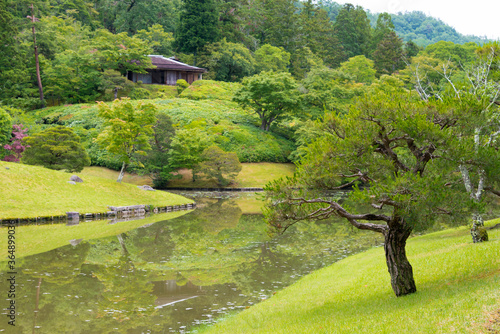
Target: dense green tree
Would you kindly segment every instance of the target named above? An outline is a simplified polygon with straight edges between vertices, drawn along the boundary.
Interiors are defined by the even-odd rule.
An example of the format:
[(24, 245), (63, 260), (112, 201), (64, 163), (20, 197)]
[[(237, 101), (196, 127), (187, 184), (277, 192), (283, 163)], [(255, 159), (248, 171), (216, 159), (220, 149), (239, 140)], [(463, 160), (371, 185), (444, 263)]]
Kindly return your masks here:
[(409, 62), (413, 56), (414, 57), (417, 56), (417, 55), (421, 49), (420, 49), (411, 39), (404, 44), (404, 55), (407, 61)]
[(182, 0), (157, 0), (153, 1), (145, 0), (122, 0), (118, 1), (112, 0), (94, 0), (95, 8), (99, 14), (99, 18), (103, 26), (111, 32), (116, 33), (125, 32), (132, 35), (139, 31), (157, 24), (162, 25), (167, 32), (174, 32), (178, 25), (179, 21), (180, 9), (182, 4)]
[(10, 116), (4, 109), (0, 107), (0, 147), (2, 147), (10, 142), (12, 130), (12, 120)]
[[(406, 256), (405, 244), (412, 231), (422, 229), (432, 224), (440, 213), (450, 212), (458, 202), (453, 200), (461, 195), (457, 183), (459, 177), (440, 156), (447, 153), (450, 143), (456, 143), (456, 138), (450, 130), (438, 123), (440, 111), (422, 102), (416, 101), (407, 95), (391, 94), (377, 94), (363, 99), (344, 116), (332, 114), (325, 118), (324, 135), (309, 146), (307, 155), (299, 165), (295, 179), (277, 181), (266, 187), (266, 196), (269, 200), (266, 212), (267, 219), (274, 232), (283, 232), (297, 222), (310, 219), (324, 219), (332, 215), (341, 217), (358, 229), (370, 230), (381, 234), (385, 237), (384, 248), (393, 290), (397, 297), (413, 293), (416, 289), (412, 268)], [(361, 188), (355, 187), (342, 205), (333, 199), (310, 189), (339, 189), (356, 184), (357, 182), (370, 186)], [(458, 214), (452, 219), (459, 220)]]
[(373, 60), (369, 59), (362, 55), (360, 55), (348, 59), (346, 62), (341, 63), (340, 68), (341, 70), (350, 75), (353, 76), (355, 82), (361, 83), (365, 83), (370, 84), (375, 80), (375, 75), (376, 71), (374, 68), (374, 64)]
[(90, 160), (85, 150), (80, 142), (80, 137), (70, 128), (62, 126), (57, 126), (31, 135), (24, 138), (24, 143), (29, 145), (24, 153), (21, 161), (26, 164), (33, 165), (40, 165), (50, 169), (61, 170), (65, 170), (69, 172), (80, 172), (84, 166), (90, 165)]
[(259, 74), (245, 78), (242, 82), (242, 86), (235, 94), (233, 100), (237, 102), (242, 106), (252, 108), (259, 116), (261, 123), (260, 128), (265, 131), (269, 131), (271, 125), (274, 121), (278, 121), (290, 116), (298, 109), (299, 97), (296, 83), (292, 76), (288, 73), (282, 72), (277, 73), (271, 72), (262, 72)]
[(152, 52), (151, 46), (145, 41), (136, 37), (130, 37), (125, 33), (113, 34), (106, 30), (101, 29), (96, 32), (95, 37), (92, 41), (94, 52), (99, 62), (101, 69), (112, 69), (118, 71), (123, 75), (126, 75), (128, 71), (139, 73), (146, 73), (145, 69), (152, 66), (149, 56)]
[[(69, 50), (78, 51), (79, 49), (88, 45), (91, 38), (92, 38), (90, 29), (86, 26), (72, 18), (66, 18), (51, 16), (41, 18), (37, 28), (37, 44), (40, 52), (46, 59), (53, 60), (57, 54)], [(29, 38), (27, 35), (25, 38)]]
[(323, 67), (314, 69), (310, 71), (305, 79), (301, 81), (303, 92), (303, 104), (304, 108), (308, 113), (310, 118), (315, 119), (323, 117), (324, 113), (334, 111), (340, 113), (346, 113), (354, 97), (362, 94), (362, 88), (355, 84), (350, 73), (337, 69), (331, 69)]
[(55, 59), (46, 66), (44, 71), (46, 86), (46, 97), (66, 103), (78, 103), (95, 101), (101, 94), (101, 87), (103, 87), (102, 77), (102, 73), (99, 69), (100, 64), (92, 53), (84, 49), (76, 51), (69, 49), (60, 53), (56, 54)]
[(478, 45), (474, 43), (467, 43), (462, 45), (451, 42), (439, 41), (439, 42), (429, 45), (425, 49), (425, 53), (432, 57), (439, 59), (443, 61), (450, 61), (457, 65), (464, 65), (472, 62), (475, 58), (475, 50), (477, 49)]
[(205, 51), (208, 53), (200, 62), (200, 66), (208, 68), (209, 72), (206, 76), (207, 79), (214, 79), (220, 81), (234, 82), (239, 81), (244, 77), (251, 75), (255, 72), (255, 61), (251, 53), (243, 44), (228, 42), (224, 39), (223, 40), (207, 46)]
[(218, 27), (218, 13), (215, 0), (185, 0), (182, 7), (179, 24), (175, 33), (175, 41), (174, 45), (178, 51), (195, 54), (195, 65), (196, 63), (196, 55), (200, 49), (208, 43), (216, 42), (219, 38)]
[(138, 31), (134, 36), (147, 42), (152, 49), (155, 55), (161, 55), (168, 56), (172, 55), (174, 51), (173, 46), (174, 39), (173, 37), (173, 33), (165, 31), (163, 27), (159, 23), (151, 26), (146, 30), (143, 29)]
[(344, 60), (359, 55), (368, 55), (369, 51), (369, 46), (371, 31), (370, 23), (365, 12), (361, 6), (354, 7), (352, 4), (345, 4), (340, 11), (336, 19), (334, 26), (334, 31), (338, 38), (342, 46), (345, 53)]
[(370, 53), (374, 51), (377, 47), (380, 42), (385, 38), (385, 36), (391, 32), (394, 32), (394, 25), (392, 22), (391, 15), (385, 12), (378, 15), (377, 21), (370, 40)]
[(333, 30), (333, 25), (329, 19), (327, 12), (319, 7), (310, 0), (302, 3), (302, 7), (299, 14), (300, 30), (298, 33), (298, 45), (304, 47), (304, 46), (310, 48), (312, 52), (322, 59), (325, 65), (333, 67), (337, 67), (345, 57), (343, 48)]
[(248, 36), (245, 35), (242, 25), (246, 16), (247, 7), (244, 0), (217, 0), (219, 13), (218, 24), (218, 28), (221, 40), (225, 38), (228, 42), (239, 43), (244, 43), (248, 42)]
[(14, 104), (19, 105), (20, 99), (24, 102), (29, 99), (29, 92), (26, 91), (33, 85), (29, 82), (29, 76), (25, 57), (26, 49), (21, 52), (19, 42), (17, 41), (18, 29), (15, 18), (10, 9), (14, 2), (9, 0), (0, 0), (0, 46), (1, 50), (0, 55), (0, 101), (6, 104)]
[(269, 44), (264, 44), (255, 51), (254, 56), (256, 63), (257, 70), (260, 72), (265, 71), (288, 72), (288, 67), (290, 63), (290, 53), (286, 52), (283, 48), (275, 47)]
[(236, 153), (232, 152), (225, 152), (217, 146), (213, 145), (206, 148), (201, 155), (201, 162), (196, 165), (195, 169), (197, 173), (201, 173), (210, 178), (216, 178), (218, 185), (219, 185), (224, 187), (232, 183), (242, 168)]
[(175, 129), (171, 117), (165, 113), (156, 113), (157, 122), (153, 126), (154, 133), (150, 141), (151, 150), (144, 156), (141, 159), (144, 166), (144, 172), (151, 177), (154, 187), (162, 189), (166, 187), (168, 183), (175, 176), (171, 173), (175, 170), (171, 167), (170, 158), (170, 153), (171, 143), (175, 135)]
[(391, 31), (392, 32), (387, 33), (377, 46), (377, 47), (373, 53), (374, 65), (378, 75), (387, 74), (391, 74), (405, 67), (405, 65), (403, 57), (402, 40), (397, 36), (395, 32)]
[(108, 69), (102, 73), (102, 78), (100, 88), (102, 91), (111, 90), (113, 93), (114, 99), (118, 99), (118, 91), (120, 90), (129, 89), (133, 87), (133, 83), (125, 77), (121, 75), (121, 73), (117, 71)]
[(209, 134), (205, 131), (200, 131), (200, 127), (193, 127), (189, 128), (177, 130), (174, 138), (172, 140), (170, 153), (171, 157), (169, 161), (171, 167), (177, 169), (184, 168), (193, 169), (192, 177), (193, 181), (196, 181), (196, 172), (193, 168), (202, 160), (201, 155), (205, 149), (213, 143), (213, 140)]
[(133, 161), (135, 155), (145, 155), (147, 151), (151, 149), (150, 140), (153, 133), (153, 126), (156, 121), (155, 115), (156, 111), (156, 107), (149, 103), (133, 103), (127, 98), (114, 101), (111, 105), (101, 102), (98, 103), (99, 117), (103, 118), (105, 129), (98, 135), (97, 140), (101, 146), (105, 147), (107, 151), (119, 157), (122, 163), (122, 167), (118, 177), (117, 182), (121, 182), (123, 178), (126, 167)]
[(290, 71), (294, 77), (299, 80), (305, 78), (308, 72), (314, 69), (324, 67), (323, 61), (316, 55), (307, 47), (302, 47), (297, 49), (295, 53), (291, 55), (291, 67)]
[(288, 53), (293, 53), (298, 46), (299, 48), (297, 35), (300, 24), (297, 11), (297, 0), (276, 0), (272, 1), (258, 0), (264, 10), (256, 15), (263, 15), (264, 20), (260, 26), (260, 36), (257, 36), (261, 44), (270, 44), (279, 47), (283, 47)]

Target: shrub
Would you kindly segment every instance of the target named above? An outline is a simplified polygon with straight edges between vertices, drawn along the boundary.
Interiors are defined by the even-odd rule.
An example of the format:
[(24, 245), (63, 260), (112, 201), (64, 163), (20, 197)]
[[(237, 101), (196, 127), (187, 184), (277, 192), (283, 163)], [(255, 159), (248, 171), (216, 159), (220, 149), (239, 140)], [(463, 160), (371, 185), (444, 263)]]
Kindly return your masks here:
[(189, 85), (187, 81), (183, 79), (180, 79), (176, 81), (177, 94), (178, 92), (179, 96), (185, 89), (189, 87)]
[(14, 124), (12, 132), (13, 137), (11, 139), (11, 143), (4, 145), (4, 149), (6, 149), (10, 154), (4, 157), (3, 161), (14, 162), (19, 162), (22, 155), (25, 150), (26, 150), (27, 146), (22, 143), (23, 138), (27, 137), (26, 132), (29, 130), (21, 124)]
[(1, 147), (5, 144), (6, 144), (10, 141), (12, 129), (12, 120), (10, 116), (4, 109), (0, 107), (0, 147)]
[(85, 150), (80, 142), (80, 138), (74, 133), (72, 129), (62, 126), (57, 126), (24, 138), (24, 143), (30, 146), (25, 151), (21, 162), (31, 165), (40, 165), (47, 168), (57, 170), (65, 170), (69, 172), (80, 172), (85, 166), (90, 164), (90, 160)]

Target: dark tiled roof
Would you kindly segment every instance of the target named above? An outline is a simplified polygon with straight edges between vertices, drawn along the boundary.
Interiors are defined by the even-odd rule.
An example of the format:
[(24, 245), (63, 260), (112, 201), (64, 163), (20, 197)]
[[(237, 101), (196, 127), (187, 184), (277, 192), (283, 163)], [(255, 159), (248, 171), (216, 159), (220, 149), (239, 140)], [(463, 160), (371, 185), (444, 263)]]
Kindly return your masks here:
[(181, 71), (198, 72), (202, 73), (207, 71), (205, 69), (193, 66), (188, 65), (184, 63), (177, 61), (171, 58), (167, 58), (160, 55), (149, 55), (152, 61), (152, 63), (157, 69), (174, 70)]

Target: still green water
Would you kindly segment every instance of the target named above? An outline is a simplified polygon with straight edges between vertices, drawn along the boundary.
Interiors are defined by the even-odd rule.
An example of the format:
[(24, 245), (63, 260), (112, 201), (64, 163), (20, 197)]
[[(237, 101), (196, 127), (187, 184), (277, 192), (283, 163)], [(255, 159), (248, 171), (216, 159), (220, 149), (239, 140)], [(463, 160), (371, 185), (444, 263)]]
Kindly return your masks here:
[[(348, 255), (381, 244), (383, 239), (376, 233), (357, 230), (344, 223), (329, 221), (297, 224), (283, 235), (273, 239), (268, 238), (261, 214), (243, 214), (241, 207), (245, 198), (196, 198), (199, 208), (180, 217), (161, 221), (112, 236), (87, 240), (74, 239), (66, 245), (46, 252), (18, 258), (16, 262), (16, 317), (15, 326), (8, 325), (9, 287), (7, 263), (1, 263), (0, 283), (2, 316), (0, 322), (0, 332), (13, 333), (190, 333), (200, 324), (212, 323), (225, 314), (246, 308), (264, 299), (272, 298), (273, 293), (289, 285), (314, 270), (331, 264)], [(17, 234), (22, 233), (22, 227), (18, 227)]]

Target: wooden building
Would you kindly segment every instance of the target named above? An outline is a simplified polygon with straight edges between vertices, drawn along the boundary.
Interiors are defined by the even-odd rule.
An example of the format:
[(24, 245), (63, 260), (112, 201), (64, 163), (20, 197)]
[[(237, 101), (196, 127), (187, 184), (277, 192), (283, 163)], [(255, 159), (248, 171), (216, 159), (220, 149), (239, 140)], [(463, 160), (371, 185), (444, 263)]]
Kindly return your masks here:
[(177, 60), (173, 57), (167, 58), (160, 55), (149, 55), (152, 61), (154, 68), (148, 69), (146, 74), (129, 72), (127, 76), (129, 80), (136, 82), (141, 81), (145, 84), (158, 84), (175, 85), (178, 79), (185, 79), (190, 85), (195, 81), (202, 79), (202, 74), (206, 72), (206, 69), (188, 65)]

